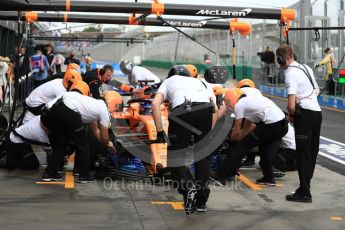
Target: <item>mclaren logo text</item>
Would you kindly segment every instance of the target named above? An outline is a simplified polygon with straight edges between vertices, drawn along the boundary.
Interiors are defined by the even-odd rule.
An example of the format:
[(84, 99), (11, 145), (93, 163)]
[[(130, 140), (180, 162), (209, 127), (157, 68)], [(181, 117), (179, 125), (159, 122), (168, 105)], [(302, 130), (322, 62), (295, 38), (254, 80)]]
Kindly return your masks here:
[(249, 9), (244, 9), (240, 11), (233, 11), (215, 10), (201, 10), (196, 13), (198, 15), (203, 15), (218, 16), (222, 16), (239, 17), (245, 17), (253, 10), (248, 8)]
[[(189, 22), (173, 21), (169, 21), (167, 22), (173, 26), (178, 27), (184, 27), (199, 28), (203, 28), (206, 23), (206, 21), (193, 22)], [(165, 23), (162, 25), (167, 26), (169, 25)]]

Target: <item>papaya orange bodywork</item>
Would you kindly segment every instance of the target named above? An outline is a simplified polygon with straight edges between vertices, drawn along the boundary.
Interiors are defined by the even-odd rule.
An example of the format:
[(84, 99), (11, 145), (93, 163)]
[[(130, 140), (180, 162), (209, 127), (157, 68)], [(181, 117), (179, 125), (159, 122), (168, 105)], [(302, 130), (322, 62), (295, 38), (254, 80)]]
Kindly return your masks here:
[[(125, 131), (129, 131), (133, 133), (142, 132), (147, 133), (147, 140), (156, 140), (156, 128), (154, 122), (153, 115), (144, 115), (140, 114), (141, 112), (141, 108), (140, 103), (132, 103), (122, 112), (115, 112), (111, 114), (114, 119), (122, 119), (128, 121), (128, 128), (123, 127), (114, 127), (118, 132), (116, 133), (123, 133)], [(167, 168), (167, 144), (150, 144), (151, 158), (151, 169), (152, 173), (155, 173), (157, 164), (163, 165), (162, 166)], [(164, 131), (168, 133), (168, 106), (164, 104), (161, 107), (161, 112), (163, 124)], [(120, 130), (123, 128), (122, 132)]]

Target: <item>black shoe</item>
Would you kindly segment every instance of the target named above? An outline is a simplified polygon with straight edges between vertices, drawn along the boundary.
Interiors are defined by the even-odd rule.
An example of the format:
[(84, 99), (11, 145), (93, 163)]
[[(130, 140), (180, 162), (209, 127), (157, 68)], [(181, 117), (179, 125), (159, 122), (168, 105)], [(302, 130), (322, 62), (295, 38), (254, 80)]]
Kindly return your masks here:
[(79, 170), (76, 168), (74, 168), (73, 171), (73, 176), (79, 176)]
[(185, 211), (187, 215), (190, 215), (195, 212), (196, 208), (195, 201), (196, 201), (195, 199), (196, 193), (197, 193), (195, 189), (190, 189), (192, 190), (189, 190), (186, 196), (185, 201)]
[(78, 180), (77, 183), (83, 184), (95, 182), (96, 181), (95, 176), (89, 173), (89, 175), (84, 176), (80, 175)]
[(273, 168), (273, 174), (275, 178), (280, 178), (285, 176), (286, 174), (286, 173), (275, 168)]
[(63, 177), (64, 173), (64, 171), (57, 170), (59, 171), (55, 172), (60, 176)]
[(269, 178), (263, 177), (261, 178), (257, 180), (256, 179), (256, 184), (259, 184), (272, 186), (276, 186), (276, 183), (274, 177), (273, 178)]
[(196, 208), (197, 212), (207, 212), (207, 209), (205, 204), (203, 205), (196, 205)]
[(290, 195), (286, 195), (286, 199), (287, 201), (296, 202), (311, 203), (312, 203), (312, 197), (305, 195), (289, 194)]
[(46, 182), (57, 181), (62, 181), (63, 175), (61, 174), (56, 173), (50, 174), (46, 172), (44, 172), (42, 177), (42, 181)]

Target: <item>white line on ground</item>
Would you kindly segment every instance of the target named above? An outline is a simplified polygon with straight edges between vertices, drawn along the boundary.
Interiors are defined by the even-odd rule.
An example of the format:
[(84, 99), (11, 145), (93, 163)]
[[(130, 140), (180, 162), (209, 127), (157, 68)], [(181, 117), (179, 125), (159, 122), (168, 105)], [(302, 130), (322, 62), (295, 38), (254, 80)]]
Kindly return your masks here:
[(330, 156), (330, 155), (319, 151), (319, 154), (327, 158), (342, 164), (345, 165), (345, 161), (340, 160), (332, 156)]
[(345, 144), (331, 139), (321, 136), (320, 137), (320, 138), (325, 140), (328, 141), (341, 145), (345, 147)]
[[(319, 151), (319, 154), (329, 159), (339, 163), (343, 165), (345, 165), (345, 160), (342, 160), (333, 156), (330, 155), (330, 154), (323, 152)], [(332, 143), (335, 144), (345, 147), (345, 144), (328, 138), (322, 136), (319, 138)]]

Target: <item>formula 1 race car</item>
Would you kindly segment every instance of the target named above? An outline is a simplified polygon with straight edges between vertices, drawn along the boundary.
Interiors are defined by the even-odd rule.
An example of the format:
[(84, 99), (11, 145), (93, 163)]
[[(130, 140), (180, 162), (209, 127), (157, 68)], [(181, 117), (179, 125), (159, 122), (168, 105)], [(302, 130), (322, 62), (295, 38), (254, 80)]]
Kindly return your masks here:
[[(153, 178), (156, 176), (166, 178), (169, 174), (167, 168), (167, 144), (155, 143), (156, 137), (156, 131), (151, 108), (152, 99), (157, 91), (157, 86), (154, 90), (145, 90), (147, 93), (134, 97), (129, 93), (119, 92), (123, 98), (132, 96), (127, 102), (126, 106), (119, 106), (116, 111), (111, 111), (112, 123), (112, 127), (111, 131), (114, 137), (113, 141), (117, 151), (115, 156), (111, 153), (105, 154), (98, 162), (98, 177), (104, 177), (108, 176), (118, 179), (124, 178), (134, 180)], [(228, 72), (226, 68), (215, 66), (206, 70), (205, 75), (205, 79), (207, 82), (224, 84), (228, 77)], [(164, 103), (161, 107), (162, 120), (164, 129), (167, 134), (168, 131), (168, 119), (169, 103)], [(213, 156), (215, 162), (212, 167), (217, 167), (219, 154)], [(222, 144), (223, 139), (215, 148), (215, 152), (219, 152), (218, 146)], [(146, 84), (148, 82), (142, 81)]]
[[(116, 178), (137, 179), (150, 178), (157, 173), (159, 169), (167, 167), (167, 144), (155, 143), (156, 137), (156, 131), (151, 109), (152, 98), (155, 92), (147, 95), (142, 94), (136, 97), (130, 93), (120, 92), (123, 98), (131, 96), (126, 105), (116, 110), (111, 112), (112, 123), (112, 127), (111, 131), (114, 137), (113, 141), (116, 149), (116, 155), (110, 153), (103, 157), (98, 163), (98, 177), (110, 176)], [(162, 106), (162, 119), (164, 128), (167, 133), (168, 127), (168, 102)], [(146, 84), (150, 81), (140, 81)]]

